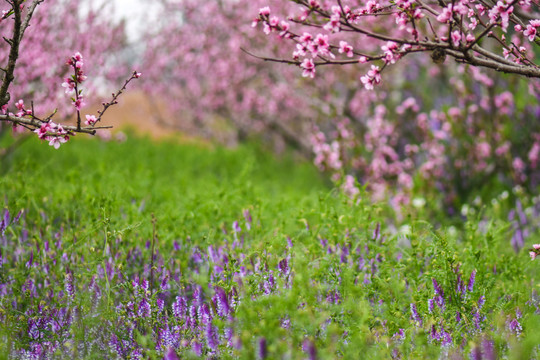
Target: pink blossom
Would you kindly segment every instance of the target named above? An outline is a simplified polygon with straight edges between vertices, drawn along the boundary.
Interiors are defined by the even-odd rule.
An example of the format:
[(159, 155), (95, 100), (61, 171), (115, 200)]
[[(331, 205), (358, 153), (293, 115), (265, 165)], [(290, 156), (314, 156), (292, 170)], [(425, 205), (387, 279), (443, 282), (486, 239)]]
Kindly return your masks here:
[(86, 103), (84, 101), (84, 100), (83, 96), (79, 95), (78, 97), (73, 104), (78, 111), (82, 110), (80, 109), (86, 105)]
[(38, 134), (39, 139), (43, 140), (44, 139), (47, 137), (47, 134), (50, 130), (50, 124), (48, 123), (43, 123), (39, 129), (34, 130), (35, 133)]
[(395, 52), (398, 48), (398, 44), (394, 42), (390, 41), (385, 45), (381, 47), (381, 49), (385, 54), (385, 62), (394, 64), (399, 58), (399, 54), (395, 54)]
[(456, 30), (451, 33), (452, 44), (453, 42), (454, 47), (459, 47), (459, 46), (462, 36), (460, 32), (461, 31)]
[(262, 8), (259, 11), (259, 15), (264, 16), (269, 16), (270, 14), (270, 8), (267, 6)]
[(315, 66), (314, 62), (310, 59), (304, 59), (304, 60), (300, 66), (303, 70), (302, 76), (305, 77), (307, 77), (314, 78), (316, 70), (315, 71)]
[(446, 23), (451, 19), (452, 15), (452, 4), (449, 4), (447, 7), (443, 8), (442, 12), (437, 16), (437, 19), (439, 22)]
[(528, 154), (528, 159), (533, 169), (537, 168), (538, 162), (540, 158), (540, 144), (539, 142), (535, 142), (531, 148)]
[(512, 165), (515, 171), (519, 173), (520, 173), (524, 172), (525, 168), (525, 164), (521, 158), (519, 157), (515, 157), (512, 163)]
[(536, 19), (534, 20), (530, 20), (525, 31), (523, 31), (523, 33), (531, 42), (534, 41), (537, 34), (537, 30), (540, 26), (540, 19)]
[(49, 145), (55, 147), (53, 148), (58, 149), (61, 145), (62, 144), (67, 142), (68, 140), (67, 136), (55, 136), (51, 138), (49, 142)]
[(333, 14), (331, 17), (329, 22), (324, 25), (324, 29), (330, 32), (336, 33), (340, 31), (340, 18), (341, 20), (340, 14)]
[(339, 53), (344, 53), (349, 57), (353, 57), (353, 47), (346, 42), (344, 41), (340, 41), (339, 46), (340, 44)]
[(288, 37), (289, 35), (290, 24), (289, 23), (285, 21), (281, 21), (280, 26), (282, 31), (280, 32), (279, 36), (282, 37)]
[(499, 0), (496, 5), (488, 12), (488, 16), (492, 24), (496, 23), (500, 17), (501, 21), (501, 27), (505, 33), (509, 24), (509, 17), (511, 13), (512, 15), (513, 10), (513, 6), (508, 7), (506, 4)]
[(307, 32), (304, 32), (299, 38), (300, 43), (304, 44), (307, 47), (313, 40), (313, 35)]
[(361, 81), (364, 85), (364, 87), (368, 90), (373, 90), (375, 84), (379, 84), (381, 80), (380, 69), (378, 66), (372, 65), (371, 68), (366, 75), (361, 77)]
[(66, 88), (65, 92), (66, 94), (71, 93), (74, 91), (75, 87), (75, 82), (70, 78), (66, 78), (64, 82), (62, 83), (62, 87)]
[(356, 185), (356, 181), (354, 177), (350, 175), (345, 175), (345, 180), (342, 187), (345, 194), (350, 197), (352, 198), (359, 194), (360, 191)]
[(381, 6), (377, 1), (373, 0), (369, 0), (366, 4), (366, 9), (367, 13), (373, 13), (377, 11), (381, 8)]
[(531, 258), (531, 260), (535, 260), (535, 259), (539, 254), (540, 256), (540, 244), (534, 244), (533, 243), (532, 248), (529, 252), (529, 254)]
[(328, 41), (328, 35), (318, 34), (313, 41), (309, 43), (307, 47), (311, 53), (313, 57), (317, 57), (319, 55), (326, 56), (324, 55), (329, 55), (333, 58), (333, 54), (330, 53), (330, 45)]
[(87, 115), (85, 116), (87, 120), (85, 122), (86, 125), (93, 126), (97, 121), (96, 116), (94, 115)]

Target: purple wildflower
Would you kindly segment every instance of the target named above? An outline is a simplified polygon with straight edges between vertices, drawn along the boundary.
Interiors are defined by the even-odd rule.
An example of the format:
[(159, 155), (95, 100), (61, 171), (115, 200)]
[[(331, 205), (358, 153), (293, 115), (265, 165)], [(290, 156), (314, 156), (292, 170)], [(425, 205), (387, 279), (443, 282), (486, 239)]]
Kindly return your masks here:
[(289, 265), (287, 257), (278, 262), (278, 269), (282, 275), (286, 276), (289, 272)]
[(268, 355), (267, 348), (267, 343), (265, 338), (263, 337), (261, 337), (258, 341), (258, 355), (259, 359), (266, 359), (267, 355)]
[(164, 360), (179, 360), (179, 358), (176, 353), (174, 349), (171, 347), (169, 347), (163, 359)]
[(470, 276), (470, 277), (467, 288), (469, 292), (473, 292), (473, 290), (475, 282), (476, 273), (476, 269), (474, 270), (473, 270)]
[(162, 298), (158, 298), (156, 301), (159, 314), (160, 312), (161, 314), (164, 310), (165, 306), (165, 302)]
[(482, 308), (485, 303), (486, 299), (484, 295), (481, 295), (477, 303), (480, 310), (481, 308), (482, 310)]
[(413, 303), (410, 304), (411, 318), (415, 321), (421, 326), (422, 322), (422, 320), (417, 310), (417, 308), (415, 304)]
[(200, 286), (196, 286), (193, 293), (193, 304), (197, 306), (201, 305), (203, 301), (202, 296), (202, 291)]
[(217, 332), (217, 328), (211, 325), (213, 324), (209, 323), (206, 327), (206, 336), (207, 344), (210, 349), (214, 351), (216, 350), (219, 344), (218, 334)]
[(439, 308), (443, 310), (445, 309), (445, 299), (441, 296), (436, 296), (435, 299), (435, 301)]
[(495, 343), (491, 340), (485, 339), (482, 341), (483, 359), (488, 360), (496, 360), (497, 358), (495, 351), (494, 344)]
[(471, 351), (470, 356), (471, 360), (482, 360), (483, 358), (481, 348), (480, 346), (475, 346)]
[(234, 332), (232, 328), (230, 327), (228, 327), (224, 329), (224, 336), (227, 341), (227, 346), (232, 347), (234, 346), (233, 341)]
[(232, 228), (235, 233), (240, 233), (242, 231), (239, 225), (238, 221), (234, 221), (233, 224)]
[(33, 265), (33, 257), (34, 259), (33, 249), (30, 253), (30, 257), (28, 261), (28, 263), (27, 261), (25, 265), (26, 267), (27, 268), (31, 268)]
[(252, 229), (251, 228), (252, 218), (249, 210), (247, 209), (243, 211), (243, 213), (246, 223), (246, 227), (248, 231)]
[(219, 287), (216, 287), (215, 292), (216, 290), (215, 300), (217, 307), (217, 312), (219, 316), (225, 316), (229, 315), (230, 311), (229, 301), (228, 303), (227, 295), (223, 289)]
[(441, 336), (441, 345), (444, 346), (448, 346), (452, 345), (452, 338), (450, 334), (443, 329), (441, 329), (440, 338)]
[(172, 308), (173, 314), (176, 318), (183, 318), (186, 311), (187, 306), (187, 302), (185, 298), (182, 296), (176, 296), (176, 301), (172, 304)]
[(379, 239), (380, 235), (380, 230), (381, 226), (380, 223), (377, 223), (373, 233), (373, 241), (377, 241)]
[(326, 299), (328, 303), (337, 305), (340, 303), (341, 299), (341, 295), (339, 291), (340, 290), (332, 290), (328, 291)]
[(195, 354), (197, 356), (201, 356), (202, 354), (202, 344), (198, 342), (193, 342), (192, 345), (192, 350)]
[(432, 278), (432, 282), (436, 295), (441, 296), (439, 297), (444, 297), (444, 292), (443, 290), (438, 283), (435, 278)]
[(267, 278), (268, 279), (264, 281), (263, 286), (264, 293), (267, 295), (271, 294), (272, 292), (275, 288), (275, 281), (274, 277), (272, 273), (270, 273)]
[(146, 299), (147, 298), (143, 298), (139, 304), (138, 311), (138, 316), (141, 317), (149, 317), (151, 314), (151, 307), (149, 303)]
[(173, 244), (173, 247), (175, 251), (179, 251), (181, 250), (181, 246), (178, 242), (178, 241), (175, 240)]
[(432, 313), (434, 309), (434, 299), (432, 298), (433, 299), (428, 299), (428, 309), (429, 313)]
[(17, 223), (20, 219), (23, 213), (24, 213), (24, 209), (21, 209), (16, 216), (13, 221), (13, 223)]
[(65, 274), (64, 285), (65, 291), (67, 295), (69, 300), (72, 301), (74, 300), (75, 294), (73, 282), (73, 275), (69, 272)]
[(310, 360), (316, 360), (317, 358), (317, 353), (315, 345), (312, 341), (305, 339), (307, 340), (304, 340), (302, 347), (305, 353), (306, 352), (308, 356), (308, 358)]
[(197, 307), (193, 304), (192, 304), (189, 309), (189, 317), (188, 322), (189, 326), (193, 329), (196, 328), (197, 324)]
[(2, 235), (3, 236), (8, 225), (9, 225), (10, 215), (9, 211), (6, 209), (5, 208), (2, 220), (0, 222), (0, 231)]
[(395, 333), (392, 337), (392, 339), (396, 340), (401, 341), (405, 340), (405, 333), (404, 329), (400, 328), (397, 333)]
[(508, 321), (507, 322), (507, 327), (509, 331), (514, 333), (517, 337), (518, 336), (520, 335), (522, 331), (522, 327), (518, 320), (519, 319), (514, 318)]
[(212, 318), (213, 318), (209, 308), (207, 304), (204, 304), (198, 307), (198, 316), (199, 322), (206, 325), (211, 324)]

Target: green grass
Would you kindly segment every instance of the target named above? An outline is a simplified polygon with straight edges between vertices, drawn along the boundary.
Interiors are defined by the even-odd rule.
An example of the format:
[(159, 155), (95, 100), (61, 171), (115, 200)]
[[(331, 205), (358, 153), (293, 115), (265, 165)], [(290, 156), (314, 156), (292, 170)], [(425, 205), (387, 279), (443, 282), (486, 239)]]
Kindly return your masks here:
[[(107, 358), (162, 358), (171, 348), (181, 358), (196, 358), (198, 344), (207, 358), (260, 358), (263, 338), (268, 358), (302, 359), (315, 357), (323, 359), (439, 358), (456, 354), (468, 358), (473, 350), (488, 351), (491, 345), (499, 355), (517, 359), (537, 357), (540, 331), (537, 262), (531, 262), (526, 251), (532, 240), (516, 254), (510, 244), (514, 226), (489, 208), (455, 228), (433, 226), (428, 220), (407, 216), (399, 223), (390, 220), (388, 208), (366, 201), (367, 195), (351, 200), (330, 189), (314, 167), (287, 156), (277, 159), (251, 144), (233, 150), (136, 139), (121, 143), (76, 139), (57, 151), (31, 139), (3, 162), (0, 188), (5, 206), (13, 216), (22, 208), (25, 212), (19, 223), (11, 223), (0, 238), (3, 263), (0, 274), (0, 352), (18, 358), (25, 352), (37, 353), (37, 343), (54, 349), (44, 357)], [(174, 316), (177, 296), (184, 297), (196, 309)], [(524, 199), (524, 206), (530, 208), (528, 227), (534, 235), (534, 202)], [(162, 331), (174, 332), (175, 341), (165, 342)], [(212, 345), (209, 330), (218, 332), (219, 345)], [(231, 310), (225, 311), (218, 295), (224, 293)], [(467, 289), (472, 271), (476, 274), (474, 285)], [(50, 324), (60, 317), (64, 320), (57, 328)], [(412, 315), (411, 304), (417, 307), (419, 319)], [(243, 216), (246, 210), (252, 215), (252, 223)], [(141, 282), (143, 278), (151, 282), (147, 290)], [(204, 311), (210, 311), (212, 320), (204, 319)], [(236, 220), (242, 231), (232, 231)], [(444, 292), (438, 299), (436, 285)], [(144, 313), (146, 302), (152, 311)], [(230, 345), (226, 333), (231, 329)], [(281, 272), (286, 261), (288, 271)], [(431, 310), (428, 301), (436, 301)]]

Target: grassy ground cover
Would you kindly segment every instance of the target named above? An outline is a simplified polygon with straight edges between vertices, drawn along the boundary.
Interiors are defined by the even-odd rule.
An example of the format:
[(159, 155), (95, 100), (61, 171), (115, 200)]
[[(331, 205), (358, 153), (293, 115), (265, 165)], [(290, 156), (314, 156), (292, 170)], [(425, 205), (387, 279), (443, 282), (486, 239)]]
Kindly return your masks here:
[[(511, 246), (516, 223), (498, 219), (496, 206), (453, 227), (435, 227), (426, 219), (406, 215), (400, 223), (388, 221), (388, 210), (365, 200), (365, 196), (352, 200), (329, 189), (314, 168), (287, 157), (277, 160), (250, 145), (231, 151), (136, 139), (121, 143), (106, 143), (79, 139), (57, 151), (36, 142), (27, 142), (2, 164), (0, 187), (4, 208), (0, 222), (1, 259), (0, 284), (0, 355), (17, 358), (229, 358), (308, 359), (359, 358), (533, 358), (539, 355), (540, 329), (537, 262), (531, 262), (526, 250), (531, 244), (532, 227), (524, 248)], [(535, 218), (534, 202), (524, 199), (523, 217)], [(526, 220), (517, 223), (521, 228), (528, 226)]]

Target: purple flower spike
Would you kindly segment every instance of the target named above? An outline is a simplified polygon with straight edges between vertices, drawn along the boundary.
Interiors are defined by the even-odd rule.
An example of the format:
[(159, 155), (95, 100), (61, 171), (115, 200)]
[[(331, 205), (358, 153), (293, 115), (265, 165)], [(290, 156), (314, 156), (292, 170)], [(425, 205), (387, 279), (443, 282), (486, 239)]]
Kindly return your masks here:
[(224, 317), (229, 315), (230, 311), (230, 306), (227, 297), (227, 295), (223, 289), (219, 287), (216, 287), (215, 292), (216, 290), (216, 298), (217, 312), (219, 316), (223, 316)]
[(187, 303), (186, 299), (182, 296), (177, 296), (175, 301), (172, 306), (173, 314), (175, 317), (179, 318), (183, 318), (185, 314), (187, 307)]
[(217, 328), (211, 325), (213, 324), (209, 323), (206, 327), (206, 336), (207, 344), (210, 349), (214, 351), (216, 350), (219, 344), (218, 334), (217, 332)]
[(259, 359), (266, 359), (268, 355), (267, 350), (267, 343), (265, 338), (263, 337), (259, 339), (258, 344), (258, 355)]
[(432, 313), (434, 309), (434, 299), (428, 299), (428, 309), (429, 313)]
[(239, 225), (238, 221), (234, 221), (232, 227), (234, 232), (237, 233), (241, 232), (242, 231)]
[(198, 309), (198, 314), (199, 320), (202, 324), (209, 325), (210, 325), (213, 317), (207, 304), (202, 304)]
[(471, 360), (481, 360), (483, 359), (482, 352), (480, 347), (476, 346), (473, 350), (471, 350), (470, 356)]
[(490, 340), (486, 339), (482, 340), (482, 345), (483, 359), (488, 360), (496, 360), (497, 358), (495, 351), (494, 342)]
[(27, 263), (25, 264), (26, 268), (31, 268), (33, 264), (33, 260), (34, 256), (33, 251), (30, 252), (30, 257)]
[(0, 222), (0, 231), (3, 237), (5, 230), (9, 224), (10, 216), (9, 211), (6, 209), (4, 212), (4, 214), (2, 219)]
[(192, 350), (196, 355), (197, 356), (201, 356), (202, 354), (202, 344), (198, 342), (194, 342), (192, 345)]
[(317, 353), (315, 345), (312, 341), (306, 339), (303, 343), (303, 351), (307, 353), (308, 357), (309, 360), (316, 360), (317, 358)]
[(470, 277), (467, 288), (469, 292), (472, 292), (474, 288), (476, 272), (476, 268), (475, 270), (473, 270), (470, 276)]
[(417, 310), (416, 304), (412, 303), (410, 305), (411, 316), (414, 321), (418, 322), (421, 327), (422, 321), (422, 320)]
[(73, 276), (71, 273), (67, 273), (65, 276), (65, 282), (64, 287), (70, 301), (73, 301), (75, 294), (73, 283)]
[(173, 347), (169, 348), (165, 355), (163, 360), (179, 360), (179, 358), (176, 353), (174, 349), (172, 348)]
[(23, 209), (18, 212), (20, 213), (18, 213), (13, 221), (13, 223), (17, 223), (20, 219), (23, 213), (24, 213), (24, 209)]
[(249, 210), (247, 209), (243, 212), (246, 223), (246, 227), (248, 231), (251, 230), (252, 217)]
[(278, 269), (282, 275), (286, 276), (289, 272), (289, 266), (288, 259), (286, 258), (279, 261), (278, 265)]
[(433, 288), (434, 286), (435, 293), (441, 297), (444, 297), (444, 292), (438, 283), (435, 278), (432, 278)]
[(141, 302), (139, 304), (138, 312), (138, 316), (143, 317), (149, 317), (151, 314), (151, 307), (147, 300), (144, 297)]

